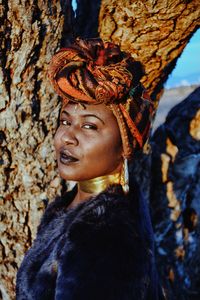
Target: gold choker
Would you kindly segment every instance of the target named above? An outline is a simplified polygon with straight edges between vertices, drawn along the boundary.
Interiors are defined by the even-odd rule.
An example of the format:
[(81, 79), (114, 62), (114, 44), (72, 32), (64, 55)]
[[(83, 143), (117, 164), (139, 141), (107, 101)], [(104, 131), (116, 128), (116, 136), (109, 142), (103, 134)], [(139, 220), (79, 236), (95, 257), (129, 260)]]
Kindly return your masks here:
[(121, 180), (121, 176), (120, 172), (115, 174), (102, 176), (98, 177), (88, 180), (83, 181), (79, 181), (79, 185), (80, 189), (84, 192), (93, 194), (97, 194), (103, 191), (113, 184), (120, 184)]

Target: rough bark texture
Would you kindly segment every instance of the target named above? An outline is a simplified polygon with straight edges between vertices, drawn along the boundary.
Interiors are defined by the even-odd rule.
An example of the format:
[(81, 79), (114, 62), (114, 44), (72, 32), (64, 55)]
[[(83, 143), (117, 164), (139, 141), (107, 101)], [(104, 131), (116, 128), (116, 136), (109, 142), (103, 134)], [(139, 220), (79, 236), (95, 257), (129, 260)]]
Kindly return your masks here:
[(14, 282), (17, 268), (36, 233), (36, 229), (43, 209), (48, 200), (53, 198), (60, 183), (55, 172), (55, 161), (53, 151), (52, 136), (56, 126), (56, 118), (59, 109), (58, 100), (50, 86), (47, 77), (47, 68), (49, 60), (59, 46), (63, 25), (63, 18), (59, 2), (37, 0), (21, 1), (11, 0), (1, 2), (0, 18), (1, 22), (0, 82), (1, 86), (0, 97), (0, 107), (1, 111), (0, 122), (1, 164), (0, 183), (1, 219), (1, 252), (0, 256), (1, 262), (1, 295), (2, 299), (14, 299)]
[(190, 38), (195, 31), (200, 25), (200, 5), (199, 0), (188, 1), (176, 0), (172, 1), (166, 0), (149, 0), (145, 1), (137, 0), (120, 0), (102, 0), (99, 22), (99, 29), (101, 37), (106, 40), (111, 40), (120, 45), (123, 50), (130, 51), (133, 57), (143, 63), (146, 73), (142, 80), (145, 87), (149, 90), (153, 97), (158, 99), (164, 83), (174, 67), (177, 59), (180, 55)]
[[(83, 29), (86, 35), (93, 29), (94, 35), (97, 35), (98, 21), (98, 11), (91, 0), (87, 6), (80, 2), (77, 12), (77, 18), (75, 19), (70, 0), (57, 1), (37, 0), (21, 1), (11, 0), (0, 2), (0, 22), (1, 26), (0, 35), (0, 58), (1, 62), (0, 69), (0, 162), (1, 168), (0, 176), (1, 234), (0, 275), (0, 298), (6, 299), (14, 299), (15, 278), (17, 269), (25, 253), (35, 236), (37, 227), (42, 213), (48, 201), (52, 200), (61, 190), (60, 180), (56, 173), (56, 168), (53, 145), (53, 135), (56, 129), (59, 106), (58, 98), (50, 86), (47, 76), (48, 63), (52, 55), (60, 46), (65, 46), (77, 35), (83, 35)], [(93, 17), (87, 21), (87, 28), (83, 28), (84, 16), (89, 12)]]
[(151, 177), (152, 181), (151, 190), (151, 203), (153, 207), (152, 214), (154, 222), (156, 236), (158, 268), (164, 285), (167, 291), (170, 300), (195, 300), (200, 299), (200, 209), (199, 201), (200, 189), (200, 86), (189, 96), (182, 102), (174, 107), (167, 116), (166, 122), (157, 129), (151, 141), (152, 147), (152, 168)]

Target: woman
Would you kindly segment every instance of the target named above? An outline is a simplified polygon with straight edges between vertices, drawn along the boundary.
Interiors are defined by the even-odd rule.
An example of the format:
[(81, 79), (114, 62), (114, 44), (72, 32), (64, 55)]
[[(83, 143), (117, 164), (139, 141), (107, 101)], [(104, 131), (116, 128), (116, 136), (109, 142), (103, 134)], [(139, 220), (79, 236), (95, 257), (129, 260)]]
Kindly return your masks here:
[(147, 208), (138, 187), (134, 182), (133, 178), (128, 179), (128, 160), (134, 160), (134, 153), (142, 148), (148, 136), (151, 118), (153, 111), (153, 104), (139, 82), (138, 64), (127, 54), (120, 51), (119, 47), (111, 43), (104, 43), (99, 39), (77, 40), (68, 48), (62, 49), (53, 57), (49, 70), (50, 79), (56, 91), (62, 98), (62, 106), (60, 114), (60, 123), (54, 138), (59, 173), (61, 177), (68, 181), (72, 180), (78, 182), (73, 190), (51, 203), (46, 210), (39, 227), (37, 237), (32, 247), (26, 255), (17, 275), (17, 299), (96, 300), (107, 300), (162, 299), (162, 295), (158, 285), (154, 259), (153, 236)]

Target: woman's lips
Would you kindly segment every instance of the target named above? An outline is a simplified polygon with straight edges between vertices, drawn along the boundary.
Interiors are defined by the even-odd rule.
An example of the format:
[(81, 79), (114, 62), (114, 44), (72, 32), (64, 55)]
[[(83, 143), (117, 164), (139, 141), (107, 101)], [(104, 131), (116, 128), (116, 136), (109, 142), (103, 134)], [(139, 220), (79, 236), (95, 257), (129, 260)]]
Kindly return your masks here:
[(78, 160), (77, 158), (71, 155), (72, 154), (67, 151), (63, 150), (61, 150), (60, 153), (60, 161), (61, 163), (66, 165), (77, 162)]

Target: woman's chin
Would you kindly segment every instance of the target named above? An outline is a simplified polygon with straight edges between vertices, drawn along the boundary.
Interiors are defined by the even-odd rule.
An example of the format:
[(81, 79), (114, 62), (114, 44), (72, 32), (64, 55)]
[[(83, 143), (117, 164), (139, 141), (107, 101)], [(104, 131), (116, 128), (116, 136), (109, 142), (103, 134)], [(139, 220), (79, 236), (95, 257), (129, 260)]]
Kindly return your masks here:
[(72, 176), (71, 174), (71, 176), (68, 174), (64, 174), (61, 172), (59, 172), (60, 177), (65, 180), (68, 181), (75, 181), (76, 183), (77, 179), (76, 181), (76, 176)]
[(85, 172), (84, 174), (75, 174), (67, 173), (67, 174), (61, 170), (59, 170), (59, 174), (61, 178), (67, 181), (69, 181), (78, 182), (92, 179), (96, 177), (98, 176), (86, 176)]
[(78, 174), (71, 173), (69, 172), (65, 172), (61, 169), (58, 169), (60, 177), (65, 180), (67, 181), (71, 181), (76, 182), (81, 181), (81, 176)]

